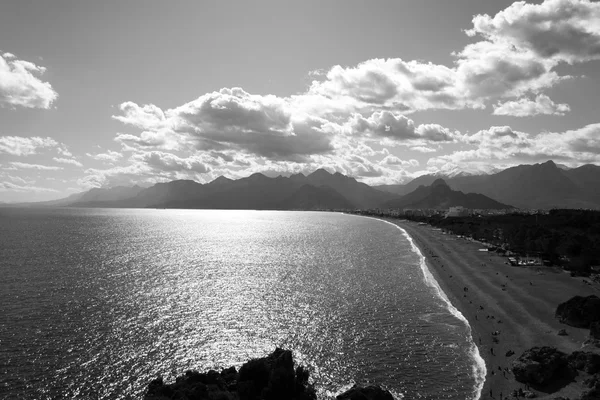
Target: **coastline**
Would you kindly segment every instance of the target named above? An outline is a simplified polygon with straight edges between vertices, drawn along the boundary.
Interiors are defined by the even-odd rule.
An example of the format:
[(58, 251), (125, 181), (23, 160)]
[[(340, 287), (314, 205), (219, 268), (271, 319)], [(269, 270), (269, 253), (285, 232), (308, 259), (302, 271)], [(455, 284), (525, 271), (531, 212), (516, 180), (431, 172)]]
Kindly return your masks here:
[[(486, 374), (479, 399), (512, 398), (512, 391), (520, 389), (533, 390), (515, 380), (511, 372), (511, 362), (530, 347), (548, 345), (568, 353), (581, 349), (583, 343), (590, 331), (561, 324), (553, 316), (558, 305), (576, 295), (600, 294), (598, 285), (585, 284), (585, 278), (573, 278), (561, 270), (548, 267), (518, 267), (507, 265), (504, 258), (494, 253), (479, 251), (481, 245), (437, 230), (428, 225), (419, 225), (415, 222), (383, 218), (374, 218), (397, 226), (407, 233), (425, 258), (428, 270), (450, 302), (466, 319), (471, 328), (472, 338), (485, 362)], [(582, 392), (581, 382), (574, 382), (566, 386), (548, 393), (536, 391), (537, 398), (574, 397)], [(560, 329), (567, 330), (568, 336), (557, 335)]]

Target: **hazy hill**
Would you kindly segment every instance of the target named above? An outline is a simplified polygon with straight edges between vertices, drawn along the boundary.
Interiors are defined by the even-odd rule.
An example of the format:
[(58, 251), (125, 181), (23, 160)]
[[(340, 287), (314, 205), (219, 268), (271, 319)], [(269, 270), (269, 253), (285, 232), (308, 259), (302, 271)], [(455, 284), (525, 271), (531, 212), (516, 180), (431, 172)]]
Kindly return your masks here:
[[(356, 179), (346, 176), (338, 172), (331, 174), (323, 169), (319, 169), (306, 177), (307, 182), (315, 186), (326, 186), (334, 189), (358, 208), (376, 208), (384, 202), (397, 196), (375, 189), (363, 183), (357, 182)], [(296, 179), (301, 180), (301, 178)]]
[[(586, 179), (579, 169), (573, 170), (564, 170), (560, 168), (552, 161), (540, 164), (516, 166), (486, 177), (465, 177), (454, 179), (449, 182), (452, 186), (459, 190), (477, 192), (521, 208), (596, 208), (600, 206), (600, 198), (594, 199), (592, 187), (588, 187), (583, 183)], [(600, 179), (596, 179), (595, 188), (600, 184)], [(595, 171), (599, 167), (592, 166)]]
[(448, 180), (455, 179), (462, 177), (472, 177), (482, 175), (487, 175), (482, 173), (480, 174), (452, 171), (453, 172), (445, 173), (440, 172), (433, 174), (422, 175), (405, 184), (379, 185), (374, 187), (380, 190), (403, 196), (415, 190), (420, 186), (428, 186), (438, 179)]
[(69, 196), (65, 198), (54, 200), (40, 202), (24, 203), (14, 203), (15, 206), (19, 206), (42, 207), (59, 207), (69, 205), (78, 200), (86, 193), (76, 193)]
[[(159, 205), (166, 207), (243, 209), (298, 209), (302, 202), (294, 197), (295, 195), (305, 199), (306, 208), (373, 208), (396, 196), (375, 189), (339, 173), (331, 174), (322, 168), (307, 176), (300, 174), (284, 177), (270, 178), (260, 173), (256, 173), (246, 178), (223, 181), (217, 186), (214, 182), (204, 185), (205, 188), (215, 186), (213, 190), (208, 191), (203, 198), (196, 200), (184, 198)], [(309, 192), (317, 195), (317, 199), (311, 201), (306, 197)]]
[(139, 193), (145, 189), (135, 184), (133, 187), (119, 186), (111, 188), (93, 188), (88, 191), (83, 193), (77, 200), (79, 202), (93, 202), (114, 201), (126, 199), (136, 196)]
[[(293, 194), (301, 185), (283, 177), (271, 178), (257, 172), (249, 177), (233, 181), (229, 184), (223, 187), (212, 185), (213, 189), (205, 191), (205, 195), (201, 198), (196, 199), (184, 197), (173, 201), (157, 204), (158, 207), (175, 208), (229, 209), (276, 209), (280, 208), (280, 203), (286, 198)], [(209, 182), (205, 187), (211, 185)]]
[(394, 208), (436, 209), (445, 209), (452, 207), (460, 206), (471, 209), (503, 209), (512, 208), (511, 206), (501, 203), (481, 194), (471, 193), (466, 194), (460, 191), (455, 191), (450, 188), (445, 181), (441, 179), (437, 179), (429, 186), (420, 186), (413, 191), (398, 199), (390, 201), (384, 204), (385, 207)]
[(415, 190), (421, 186), (428, 186), (432, 184), (436, 179), (448, 179), (448, 176), (440, 175), (429, 174), (420, 176), (405, 184), (380, 185), (374, 187), (380, 190), (403, 196)]
[(85, 192), (76, 193), (64, 198), (55, 200), (39, 202), (25, 203), (16, 203), (13, 205), (21, 207), (23, 206), (36, 207), (56, 207), (69, 206), (76, 203), (82, 205), (108, 202), (128, 199), (135, 196), (145, 189), (135, 184), (133, 187), (119, 186), (111, 188), (93, 188)]
[[(507, 204), (522, 208), (600, 208), (600, 167), (593, 165), (585, 165), (578, 168), (570, 169), (556, 165), (552, 160), (541, 164), (521, 165), (506, 169), (496, 173), (487, 175), (461, 175), (445, 178), (446, 182), (454, 189), (469, 193), (479, 193)], [(396, 193), (407, 193), (413, 190), (417, 186), (425, 184), (429, 181), (433, 182), (437, 177), (433, 175), (426, 175), (417, 178), (411, 182), (392, 189)]]
[(347, 199), (331, 187), (323, 186), (317, 187), (312, 185), (304, 184), (290, 196), (282, 201), (277, 208), (295, 210), (343, 209), (352, 209), (356, 207)]
[(60, 200), (55, 204), (62, 206), (97, 207), (133, 207), (227, 209), (338, 209), (373, 208), (398, 196), (378, 190), (339, 173), (331, 174), (325, 170), (321, 169), (309, 175), (297, 174), (287, 177), (270, 178), (260, 173), (256, 173), (246, 178), (236, 180), (220, 177), (209, 183), (202, 184), (189, 180), (180, 180), (156, 184), (146, 189), (135, 186), (130, 188), (122, 187), (107, 189), (94, 189), (70, 198)]
[[(436, 207), (475, 204), (472, 208), (498, 208), (493, 204), (487, 207), (483, 198), (475, 199), (474, 194), (478, 193), (497, 202), (523, 208), (600, 208), (600, 166), (588, 165), (570, 169), (549, 161), (541, 164), (521, 165), (488, 175), (471, 175), (454, 172), (452, 176), (443, 178), (448, 185), (464, 195), (460, 200), (463, 204), (457, 204), (459, 194), (447, 194), (445, 199), (440, 191), (438, 198), (431, 198), (423, 203), (418, 203), (430, 194), (427, 188), (444, 175), (423, 175), (404, 185), (387, 185), (374, 188), (339, 173), (331, 174), (322, 168), (308, 175), (298, 174), (287, 177), (270, 178), (259, 173), (237, 180), (220, 177), (209, 183), (202, 184), (189, 180), (180, 180), (157, 184), (145, 189), (138, 186), (97, 189), (72, 195), (66, 198), (47, 202), (24, 204), (28, 206), (132, 207), (191, 208), (260, 209), (371, 208), (392, 206), (414, 207), (428, 204)], [(311, 200), (310, 194), (316, 197)]]

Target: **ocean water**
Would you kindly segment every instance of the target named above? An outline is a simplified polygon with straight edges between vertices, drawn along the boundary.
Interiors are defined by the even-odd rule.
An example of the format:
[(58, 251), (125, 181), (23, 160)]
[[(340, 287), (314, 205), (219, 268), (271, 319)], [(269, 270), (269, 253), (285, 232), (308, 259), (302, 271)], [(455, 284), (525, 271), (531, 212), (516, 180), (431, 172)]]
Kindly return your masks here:
[(169, 380), (189, 369), (205, 370), (240, 365), (247, 359), (267, 355), (277, 346), (292, 349), (298, 362), (308, 367), (321, 399), (328, 398), (351, 383), (376, 383), (385, 386), (401, 399), (477, 399), (481, 383), (480, 359), (472, 341), (468, 324), (443, 296), (409, 237), (394, 225), (373, 219), (333, 213), (256, 211), (64, 209), (0, 209), (0, 398), (39, 399), (118, 399), (141, 398), (149, 381), (160, 375)]

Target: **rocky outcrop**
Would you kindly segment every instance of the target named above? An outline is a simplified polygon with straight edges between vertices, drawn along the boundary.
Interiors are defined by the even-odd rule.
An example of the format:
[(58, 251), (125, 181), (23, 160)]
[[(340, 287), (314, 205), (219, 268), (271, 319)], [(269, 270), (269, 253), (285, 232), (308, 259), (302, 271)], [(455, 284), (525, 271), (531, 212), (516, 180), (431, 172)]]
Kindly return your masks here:
[(177, 378), (175, 383), (165, 385), (162, 378), (155, 379), (150, 383), (144, 399), (149, 400), (177, 399), (182, 400), (226, 400), (277, 400), (281, 399), (300, 400), (316, 400), (315, 390), (308, 384), (309, 372), (299, 365), (294, 371), (294, 363), (291, 351), (278, 348), (267, 357), (250, 360), (241, 367), (239, 372), (233, 367), (218, 372), (213, 370), (203, 373), (196, 371), (187, 371), (184, 375)]
[(598, 321), (590, 324), (590, 339), (599, 340), (600, 340), (600, 321)]
[(563, 303), (559, 304), (555, 315), (561, 322), (572, 326), (584, 328), (590, 328), (590, 325), (595, 322), (600, 322), (600, 298), (594, 295), (591, 295), (586, 297), (576, 296)]
[(583, 371), (589, 374), (595, 374), (600, 372), (600, 354), (596, 354), (591, 352), (575, 351), (567, 357), (567, 360), (570, 368), (575, 369), (573, 370)]
[[(171, 384), (165, 384), (162, 378), (155, 379), (150, 384), (143, 400), (165, 400), (169, 399), (186, 400), (316, 400), (316, 394), (313, 387), (309, 383), (309, 372), (301, 366), (294, 368), (294, 362), (291, 350), (277, 349), (267, 357), (248, 360), (238, 371), (233, 367), (218, 372), (213, 370), (203, 373), (196, 371), (187, 371), (184, 376), (177, 377), (175, 382)], [(393, 400), (391, 393), (378, 387), (370, 386), (363, 388), (355, 386), (348, 391), (338, 396), (339, 400)]]
[(584, 381), (584, 385), (591, 389), (590, 390), (585, 391), (579, 399), (580, 400), (596, 400), (600, 399), (600, 374), (597, 374)]
[(543, 347), (535, 347), (525, 351), (520, 357), (513, 361), (512, 366), (512, 370), (516, 380), (520, 382), (539, 385), (544, 385), (557, 377), (568, 364), (566, 354), (552, 347), (545, 346)]
[(394, 400), (392, 394), (388, 391), (381, 388), (377, 386), (368, 386), (364, 388), (355, 386), (336, 397), (336, 400)]
[[(557, 381), (570, 382), (581, 372), (584, 378), (583, 383), (586, 388), (576, 400), (600, 400), (600, 354), (586, 351), (576, 351), (568, 355), (552, 347), (535, 347), (526, 351), (517, 359), (513, 363), (512, 370), (517, 381), (535, 386), (549, 387), (555, 385)], [(513, 396), (517, 397), (527, 397), (520, 388)], [(558, 397), (554, 400), (561, 400), (563, 397)]]

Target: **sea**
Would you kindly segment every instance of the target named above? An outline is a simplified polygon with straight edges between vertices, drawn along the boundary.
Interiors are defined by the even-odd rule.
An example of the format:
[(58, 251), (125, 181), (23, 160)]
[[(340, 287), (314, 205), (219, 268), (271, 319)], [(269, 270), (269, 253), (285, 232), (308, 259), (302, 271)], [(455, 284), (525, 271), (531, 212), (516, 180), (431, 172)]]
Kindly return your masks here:
[(204, 371), (242, 365), (247, 359), (265, 356), (278, 347), (292, 350), (297, 363), (307, 367), (320, 399), (329, 399), (354, 384), (378, 384), (390, 390), (397, 399), (478, 399), (486, 371), (465, 318), (450, 303), (425, 265), (423, 257), (406, 232), (393, 224), (372, 218), (328, 212), (52, 208), (44, 209), (0, 208), (0, 399), (141, 399), (150, 381), (160, 375), (168, 382), (190, 369)]

